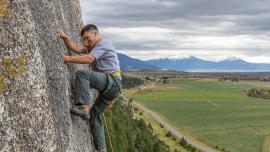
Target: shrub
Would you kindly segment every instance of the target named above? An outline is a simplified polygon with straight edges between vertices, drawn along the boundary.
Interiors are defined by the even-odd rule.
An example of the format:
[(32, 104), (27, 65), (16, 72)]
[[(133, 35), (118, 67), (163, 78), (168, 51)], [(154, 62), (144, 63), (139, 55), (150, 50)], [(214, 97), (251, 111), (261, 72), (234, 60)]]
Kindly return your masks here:
[(172, 133), (169, 131), (168, 131), (165, 136), (169, 138), (172, 137)]

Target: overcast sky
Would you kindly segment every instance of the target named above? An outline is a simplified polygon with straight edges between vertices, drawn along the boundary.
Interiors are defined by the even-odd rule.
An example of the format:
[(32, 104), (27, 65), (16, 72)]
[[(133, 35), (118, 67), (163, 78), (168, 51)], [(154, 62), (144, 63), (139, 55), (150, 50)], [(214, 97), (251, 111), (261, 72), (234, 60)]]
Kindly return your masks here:
[(191, 56), (195, 56), (203, 59), (214, 60), (216, 61), (228, 58), (240, 58), (250, 62), (261, 63), (270, 63), (270, 0), (144, 0), (140, 1), (118, 0), (80, 0), (81, 4), (82, 14), (84, 24), (92, 23), (98, 26), (103, 36), (109, 38), (114, 45), (117, 51), (139, 59), (170, 58), (183, 58)]

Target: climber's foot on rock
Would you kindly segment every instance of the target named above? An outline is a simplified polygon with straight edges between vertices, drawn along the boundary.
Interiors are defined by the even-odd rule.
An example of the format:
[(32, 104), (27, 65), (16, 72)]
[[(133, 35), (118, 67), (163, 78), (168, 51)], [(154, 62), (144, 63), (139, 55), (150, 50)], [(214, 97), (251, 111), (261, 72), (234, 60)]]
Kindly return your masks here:
[(70, 109), (71, 114), (78, 116), (87, 121), (90, 119), (90, 112), (89, 114), (90, 109), (89, 105), (80, 105), (82, 106), (78, 106), (78, 108), (74, 108)]

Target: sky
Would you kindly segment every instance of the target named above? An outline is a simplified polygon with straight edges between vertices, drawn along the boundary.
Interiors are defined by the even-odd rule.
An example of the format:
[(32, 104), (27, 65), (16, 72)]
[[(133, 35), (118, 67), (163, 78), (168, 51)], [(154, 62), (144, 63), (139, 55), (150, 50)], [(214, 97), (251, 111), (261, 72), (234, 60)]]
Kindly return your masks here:
[(129, 56), (140, 59), (145, 60), (161, 58), (186, 58), (192, 56), (207, 60), (218, 61), (230, 58), (239, 58), (249, 62), (258, 63), (270, 63), (270, 0), (166, 0), (144, 0), (140, 1), (124, 0), (79, 0), (81, 5), (82, 16), (84, 24), (93, 24), (97, 25), (103, 37), (108, 38), (113, 44), (116, 50)]

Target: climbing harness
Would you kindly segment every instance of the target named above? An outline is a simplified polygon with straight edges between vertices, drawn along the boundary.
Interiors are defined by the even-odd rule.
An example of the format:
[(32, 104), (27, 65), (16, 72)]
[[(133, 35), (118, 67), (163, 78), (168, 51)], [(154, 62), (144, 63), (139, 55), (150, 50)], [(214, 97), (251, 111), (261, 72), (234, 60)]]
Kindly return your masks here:
[(103, 99), (103, 102), (108, 105), (111, 101), (120, 95), (122, 90), (121, 79), (117, 80), (118, 78), (117, 79), (118, 75), (120, 78), (121, 74), (119, 71), (116, 71), (116, 72), (108, 74), (107, 75), (107, 84), (105, 88), (106, 89), (100, 92)]

